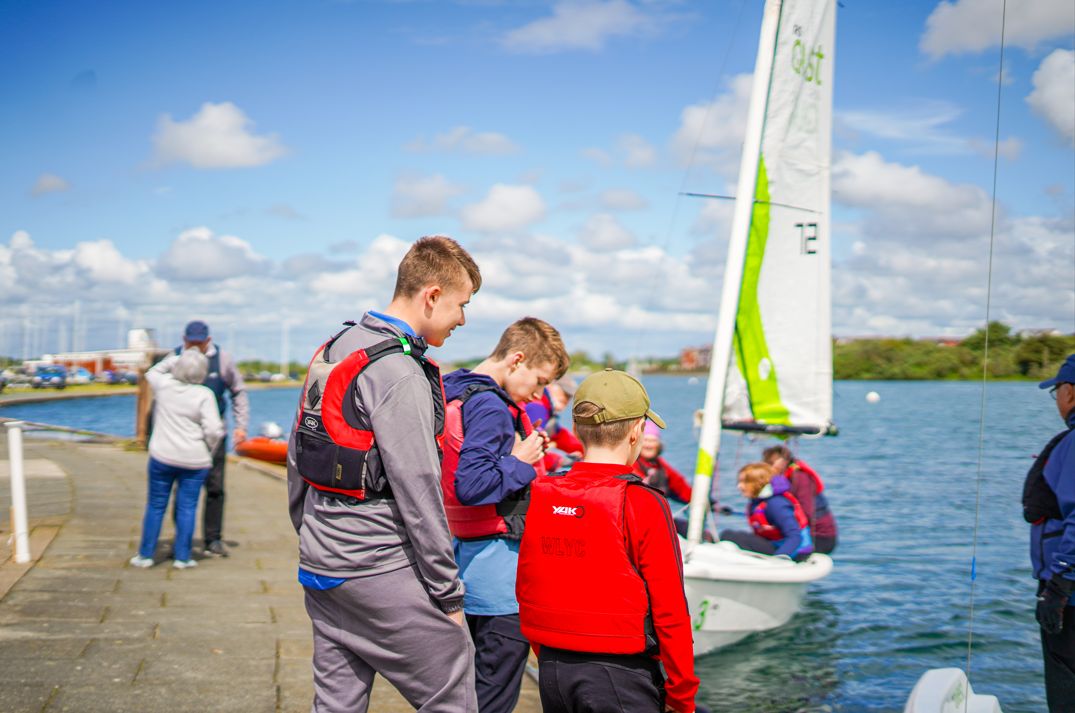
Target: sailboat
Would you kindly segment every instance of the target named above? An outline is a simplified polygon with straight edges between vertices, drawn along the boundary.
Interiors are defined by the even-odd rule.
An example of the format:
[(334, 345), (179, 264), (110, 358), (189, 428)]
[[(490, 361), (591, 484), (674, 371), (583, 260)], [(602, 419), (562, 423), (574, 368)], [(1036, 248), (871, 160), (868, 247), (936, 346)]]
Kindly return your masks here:
[(832, 572), (832, 559), (816, 553), (804, 562), (746, 552), (729, 542), (701, 542), (709, 504), (710, 484), (718, 458), (722, 429), (739, 430), (783, 436), (836, 434), (832, 418), (832, 377), (830, 291), (830, 189), (832, 88), (836, 0), (767, 0), (764, 8), (717, 326), (715, 333), (694, 478), (688, 537), (683, 544), (685, 587), (694, 629), (696, 656), (734, 643), (751, 634), (784, 625), (798, 611), (807, 586)]

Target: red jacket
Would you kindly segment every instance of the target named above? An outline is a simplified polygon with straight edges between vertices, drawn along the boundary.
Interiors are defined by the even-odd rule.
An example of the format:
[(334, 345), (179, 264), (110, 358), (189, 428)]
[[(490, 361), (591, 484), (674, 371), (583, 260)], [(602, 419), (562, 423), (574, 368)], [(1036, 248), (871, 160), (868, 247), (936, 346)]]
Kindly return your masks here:
[(790, 491), (799, 503), (806, 516), (814, 537), (837, 537), (837, 528), (835, 518), (829, 506), (827, 497), (823, 493), (825, 487), (819, 475), (807, 463), (797, 459), (786, 470), (784, 474), (790, 482)]
[[(583, 619), (573, 624), (584, 641), (587, 629), (599, 629), (607, 624), (601, 615), (607, 610), (609, 575), (620, 583), (617, 589), (617, 609), (632, 611), (637, 602), (631, 576), (641, 580), (658, 646), (658, 656), (668, 677), (665, 686), (667, 704), (677, 711), (692, 711), (699, 682), (694, 673), (693, 637), (683, 583), (682, 556), (667, 502), (650, 489), (638, 486), (626, 487), (621, 528), (615, 523), (596, 524), (591, 531), (625, 543), (618, 551), (616, 542), (584, 542), (582, 554), (622, 551), (629, 562), (617, 564), (612, 557), (601, 566), (579, 555), (577, 536), (573, 542), (556, 541), (551, 503), (545, 503), (545, 494), (558, 492), (550, 482), (594, 483), (594, 489), (627, 472), (627, 466), (579, 462), (565, 476), (547, 476), (536, 479), (532, 487), (531, 510), (521, 546), (517, 582), (521, 624), (528, 637), (540, 644), (541, 632), (565, 623), (552, 606), (540, 607), (541, 603), (557, 602), (557, 608), (564, 609), (564, 602), (578, 602), (572, 610), (594, 612), (594, 621)], [(536, 563), (550, 553), (574, 566), (571, 576), (556, 576), (564, 571)], [(602, 504), (586, 511), (592, 516), (600, 512), (607, 514), (609, 508)], [(550, 517), (534, 517), (543, 505), (549, 507)], [(574, 512), (575, 524), (584, 527), (588, 520)], [(645, 650), (644, 637), (637, 637), (637, 653)], [(570, 636), (572, 631), (562, 631), (560, 637)], [(540, 606), (525, 606), (529, 600)], [(634, 572), (623, 572), (625, 566)]]
[(662, 491), (666, 497), (670, 495), (685, 503), (689, 503), (691, 499), (691, 485), (684, 476), (671, 466), (666, 460), (659, 456), (653, 462), (640, 456), (634, 465), (633, 472), (641, 477), (648, 485)]

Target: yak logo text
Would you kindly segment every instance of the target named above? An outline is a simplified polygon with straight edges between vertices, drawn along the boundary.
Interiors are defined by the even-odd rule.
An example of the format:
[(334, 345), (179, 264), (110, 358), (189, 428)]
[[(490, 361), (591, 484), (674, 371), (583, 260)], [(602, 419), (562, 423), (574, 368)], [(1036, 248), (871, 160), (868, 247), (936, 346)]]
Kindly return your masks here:
[(579, 518), (583, 517), (586, 509), (582, 506), (552, 506), (553, 514), (556, 515), (561, 515)]

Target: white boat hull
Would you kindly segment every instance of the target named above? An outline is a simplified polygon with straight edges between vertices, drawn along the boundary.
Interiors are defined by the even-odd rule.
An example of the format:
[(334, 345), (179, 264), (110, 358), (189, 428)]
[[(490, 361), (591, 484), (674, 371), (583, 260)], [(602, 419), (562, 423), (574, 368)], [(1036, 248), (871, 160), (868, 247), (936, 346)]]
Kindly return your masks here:
[(916, 684), (905, 706), (904, 713), (1002, 713), (998, 699), (994, 696), (974, 693), (964, 672), (957, 668), (943, 668), (926, 671)]
[[(832, 571), (832, 560), (825, 555), (817, 554), (799, 564), (785, 558), (767, 556), (741, 550), (731, 542), (700, 543), (686, 554), (684, 566), (685, 588), (694, 634), (694, 654), (698, 656), (735, 643), (755, 632), (776, 628), (788, 622), (800, 608), (802, 598), (809, 583), (822, 578)], [(686, 553), (686, 542), (681, 542)]]

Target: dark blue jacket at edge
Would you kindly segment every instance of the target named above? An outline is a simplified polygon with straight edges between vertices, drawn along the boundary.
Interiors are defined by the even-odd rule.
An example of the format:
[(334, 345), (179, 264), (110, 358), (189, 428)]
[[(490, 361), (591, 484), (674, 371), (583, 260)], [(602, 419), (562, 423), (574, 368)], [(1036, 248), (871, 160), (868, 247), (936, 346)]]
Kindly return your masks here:
[[(492, 392), (480, 392), (469, 399), (463, 407), (462, 419), (464, 439), (455, 476), (456, 497), (465, 505), (495, 504), (529, 484), (535, 477), (535, 468), (510, 455), (515, 441), (515, 431), (513, 418), (504, 400)], [(444, 376), (443, 380), (447, 402), (459, 398), (469, 385), (478, 383), (496, 387), (495, 381), (489, 376), (474, 373), (466, 369), (460, 369)], [(508, 395), (497, 387), (506, 398)]]
[[(1075, 431), (1071, 431), (1052, 451), (1045, 466), (1044, 478), (1056, 496), (1062, 519), (1049, 519), (1042, 523), (1032, 525), (1030, 545), (1032, 564), (1035, 578), (1047, 580), (1057, 573), (1068, 579), (1075, 580)], [(1075, 428), (1075, 411), (1067, 417), (1067, 426)], [(1070, 602), (1075, 605), (1075, 595)]]

